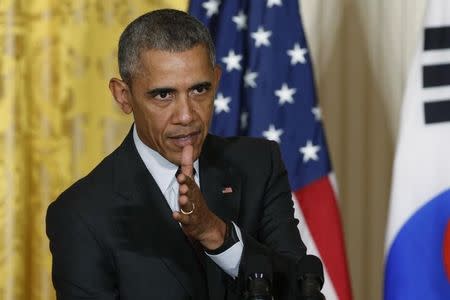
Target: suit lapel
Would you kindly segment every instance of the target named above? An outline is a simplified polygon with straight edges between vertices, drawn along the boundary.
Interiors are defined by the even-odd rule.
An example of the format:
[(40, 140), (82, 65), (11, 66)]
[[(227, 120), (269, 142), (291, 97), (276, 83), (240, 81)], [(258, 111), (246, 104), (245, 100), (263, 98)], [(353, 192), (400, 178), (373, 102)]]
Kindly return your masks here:
[(124, 223), (126, 233), (132, 241), (133, 249), (141, 254), (158, 256), (180, 283), (194, 299), (202, 299), (204, 295), (205, 284), (201, 269), (196, 260), (196, 254), (177, 222), (172, 219), (172, 212), (159, 188), (142, 161), (135, 147), (131, 131), (121, 146), (115, 164), (115, 182), (116, 192), (126, 199), (130, 206), (134, 207)]

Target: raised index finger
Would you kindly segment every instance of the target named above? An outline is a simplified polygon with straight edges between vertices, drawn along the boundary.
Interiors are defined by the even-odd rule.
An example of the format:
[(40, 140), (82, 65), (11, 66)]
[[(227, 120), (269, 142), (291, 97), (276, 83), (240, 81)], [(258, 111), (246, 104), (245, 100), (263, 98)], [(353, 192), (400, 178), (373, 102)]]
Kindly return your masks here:
[(182, 173), (192, 178), (193, 172), (193, 147), (192, 145), (188, 145), (183, 148), (181, 158), (181, 167)]

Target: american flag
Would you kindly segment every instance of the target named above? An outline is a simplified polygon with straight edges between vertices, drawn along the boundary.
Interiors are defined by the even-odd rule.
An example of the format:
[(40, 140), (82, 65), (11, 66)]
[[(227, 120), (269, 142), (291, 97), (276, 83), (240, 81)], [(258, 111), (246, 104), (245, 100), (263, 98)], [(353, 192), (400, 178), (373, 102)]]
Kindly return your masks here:
[(211, 130), (215, 134), (224, 136), (245, 135), (265, 138), (279, 143), (288, 173), (296, 211), (296, 217), (300, 219), (299, 229), (309, 253), (320, 256), (325, 266), (325, 285), (322, 291), (328, 299), (351, 299), (351, 293), (339, 213), (333, 188), (330, 181), (331, 167), (321, 120), (320, 109), (317, 105), (310, 57), (300, 17), (298, 0), (192, 0), (190, 6), (190, 14), (194, 15), (208, 27), (215, 42), (217, 61), (223, 68), (221, 83), (214, 102), (214, 114)]

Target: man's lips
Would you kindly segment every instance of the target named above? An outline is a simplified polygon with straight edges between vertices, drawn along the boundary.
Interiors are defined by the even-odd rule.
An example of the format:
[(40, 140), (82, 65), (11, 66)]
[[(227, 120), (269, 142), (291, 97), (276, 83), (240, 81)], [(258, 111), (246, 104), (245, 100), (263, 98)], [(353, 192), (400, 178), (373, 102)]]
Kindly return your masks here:
[(194, 143), (200, 135), (200, 131), (196, 131), (186, 134), (179, 134), (177, 135), (169, 136), (169, 138), (175, 145), (179, 147), (183, 147), (187, 145), (193, 145)]

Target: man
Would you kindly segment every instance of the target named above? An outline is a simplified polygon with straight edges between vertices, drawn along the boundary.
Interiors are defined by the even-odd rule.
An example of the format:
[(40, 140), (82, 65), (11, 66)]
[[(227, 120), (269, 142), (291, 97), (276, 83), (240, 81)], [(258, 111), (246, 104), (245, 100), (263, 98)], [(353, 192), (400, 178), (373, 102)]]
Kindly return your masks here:
[(220, 138), (207, 133), (212, 116), (214, 95), (218, 87), (221, 71), (215, 63), (214, 47), (207, 29), (196, 19), (183, 12), (172, 10), (160, 10), (145, 14), (128, 25), (119, 41), (119, 68), (122, 79), (112, 78), (109, 85), (112, 94), (123, 111), (134, 116), (134, 125), (122, 145), (100, 163), (92, 172), (69, 188), (49, 207), (47, 215), (47, 232), (53, 257), (53, 282), (59, 299), (240, 299), (247, 286), (247, 278), (254, 272), (261, 272), (273, 282), (274, 292), (279, 298), (293, 298), (295, 282), (294, 264), (306, 254), (297, 229), (298, 221), (294, 219), (290, 188), (277, 144), (264, 140), (245, 138)]

